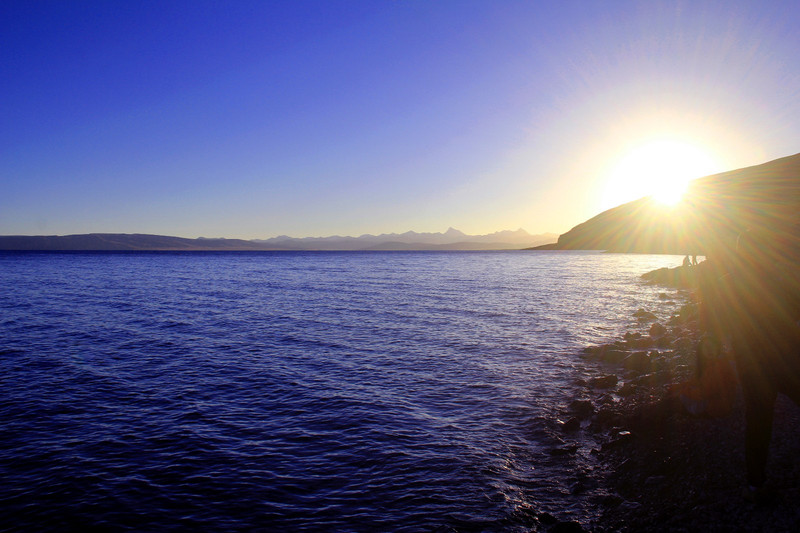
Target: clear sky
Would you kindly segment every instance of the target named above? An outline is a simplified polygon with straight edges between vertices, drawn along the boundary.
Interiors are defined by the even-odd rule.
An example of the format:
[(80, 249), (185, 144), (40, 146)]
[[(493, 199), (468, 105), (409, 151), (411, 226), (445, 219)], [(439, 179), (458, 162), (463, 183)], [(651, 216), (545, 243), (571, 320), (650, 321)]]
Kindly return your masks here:
[[(609, 207), (649, 193), (647, 171), (633, 163), (644, 158), (653, 170), (684, 160), (690, 174), (729, 170), (800, 152), (800, 2), (767, 1), (480, 1), (115, 1), (47, 2), (6, 0), (0, 4), (0, 234), (59, 234), (101, 232), (152, 233), (182, 236), (262, 238), (285, 234), (298, 237), (414, 231), (445, 231), (450, 225), (473, 235), (521, 227), (532, 233), (562, 232)], [(652, 145), (685, 147), (682, 152), (648, 151)]]

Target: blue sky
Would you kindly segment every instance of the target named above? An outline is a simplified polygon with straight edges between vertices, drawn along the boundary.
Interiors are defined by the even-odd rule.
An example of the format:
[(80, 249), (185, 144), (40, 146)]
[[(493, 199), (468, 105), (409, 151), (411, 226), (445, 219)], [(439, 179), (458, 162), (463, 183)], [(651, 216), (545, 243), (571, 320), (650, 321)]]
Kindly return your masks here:
[(9, 0), (0, 4), (0, 234), (54, 234), (113, 232), (253, 238), (446, 230), (449, 225), (474, 234), (522, 227), (532, 233), (562, 232), (607, 208), (646, 193), (647, 175), (620, 182), (614, 175), (625, 156), (651, 140), (674, 139), (708, 155), (704, 174), (741, 167), (800, 152), (800, 4), (793, 2), (591, 2), (418, 1), (45, 2)]

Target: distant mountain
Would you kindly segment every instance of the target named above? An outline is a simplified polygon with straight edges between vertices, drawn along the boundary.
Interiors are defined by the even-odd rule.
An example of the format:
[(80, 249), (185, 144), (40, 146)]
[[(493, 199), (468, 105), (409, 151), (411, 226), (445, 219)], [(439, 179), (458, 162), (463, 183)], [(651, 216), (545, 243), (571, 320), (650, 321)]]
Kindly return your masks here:
[(487, 235), (467, 235), (450, 227), (446, 233), (425, 233), (407, 232), (402, 234), (366, 235), (351, 237), (294, 238), (283, 236), (265, 240), (218, 239), (200, 238), (196, 239), (144, 234), (89, 234), (58, 236), (0, 236), (0, 250), (36, 251), (246, 251), (363, 250), (490, 250), (519, 249), (556, 240), (556, 234), (531, 235), (521, 229), (514, 231), (502, 231)]
[(400, 234), (395, 233), (375, 235), (366, 234), (358, 237), (343, 237), (339, 236), (298, 238), (282, 236), (256, 242), (289, 249), (304, 250), (481, 250), (514, 249), (555, 242), (557, 234), (532, 235), (522, 229), (514, 231), (501, 231), (486, 235), (468, 235), (451, 227), (445, 233), (419, 233), (411, 231)]
[(679, 207), (672, 209), (660, 205), (649, 198), (643, 198), (605, 211), (561, 235), (556, 243), (534, 248), (539, 249), (574, 250), (579, 249), (619, 252), (693, 254), (707, 253), (708, 248), (719, 244), (730, 247), (741, 230), (754, 228), (770, 232), (782, 231), (795, 232), (800, 220), (800, 153), (759, 165), (721, 173), (697, 179), (691, 183), (684, 200)]
[(0, 250), (37, 251), (164, 251), (213, 251), (266, 250), (271, 248), (252, 241), (233, 239), (209, 239), (205, 238), (191, 239), (177, 237), (142, 234), (80, 234), (61, 236), (0, 236)]

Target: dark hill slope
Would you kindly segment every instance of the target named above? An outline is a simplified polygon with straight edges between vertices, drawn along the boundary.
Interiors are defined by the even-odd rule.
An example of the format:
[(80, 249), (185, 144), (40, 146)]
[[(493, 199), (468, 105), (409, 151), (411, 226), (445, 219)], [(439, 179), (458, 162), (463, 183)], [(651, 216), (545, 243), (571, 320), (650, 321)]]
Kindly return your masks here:
[(682, 217), (681, 210), (663, 207), (649, 198), (643, 198), (608, 210), (577, 226), (559, 237), (556, 249), (573, 250), (605, 250), (615, 252), (658, 253), (687, 253), (695, 248), (690, 237), (694, 232), (686, 219)]
[(684, 202), (674, 209), (666, 208), (646, 197), (608, 210), (577, 226), (559, 237), (557, 244), (541, 248), (570, 250), (604, 250), (616, 252), (699, 254), (722, 242), (729, 247), (732, 239), (746, 228), (772, 235), (779, 233), (796, 235), (800, 219), (800, 153), (766, 163), (700, 178), (691, 183)]
[(686, 199), (687, 204), (696, 217), (700, 219), (709, 230), (739, 232), (746, 229), (771, 232), (795, 232), (800, 221), (800, 153), (763, 164), (700, 178), (691, 183)]

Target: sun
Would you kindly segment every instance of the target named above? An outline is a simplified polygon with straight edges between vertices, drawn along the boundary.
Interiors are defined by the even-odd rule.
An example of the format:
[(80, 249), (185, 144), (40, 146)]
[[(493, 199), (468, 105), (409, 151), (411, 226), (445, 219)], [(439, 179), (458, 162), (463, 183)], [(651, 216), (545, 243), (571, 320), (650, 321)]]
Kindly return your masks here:
[(698, 145), (678, 140), (653, 140), (638, 145), (624, 155), (612, 169), (604, 195), (604, 203), (613, 207), (648, 195), (661, 204), (672, 206), (680, 201), (691, 180), (716, 172), (718, 168), (716, 161)]

